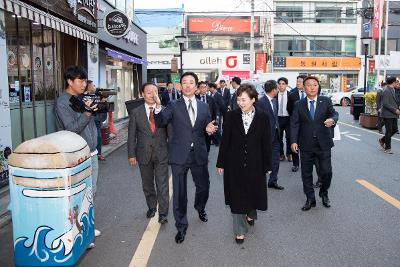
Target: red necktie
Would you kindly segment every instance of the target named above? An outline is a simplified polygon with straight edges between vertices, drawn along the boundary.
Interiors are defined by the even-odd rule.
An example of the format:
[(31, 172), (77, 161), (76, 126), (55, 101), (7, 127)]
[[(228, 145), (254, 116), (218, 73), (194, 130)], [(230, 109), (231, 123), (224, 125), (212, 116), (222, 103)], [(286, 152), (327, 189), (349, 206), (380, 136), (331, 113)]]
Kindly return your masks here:
[(149, 107), (150, 112), (149, 117), (149, 122), (151, 131), (154, 135), (156, 132), (156, 127), (154, 117), (153, 109), (154, 109), (153, 107)]

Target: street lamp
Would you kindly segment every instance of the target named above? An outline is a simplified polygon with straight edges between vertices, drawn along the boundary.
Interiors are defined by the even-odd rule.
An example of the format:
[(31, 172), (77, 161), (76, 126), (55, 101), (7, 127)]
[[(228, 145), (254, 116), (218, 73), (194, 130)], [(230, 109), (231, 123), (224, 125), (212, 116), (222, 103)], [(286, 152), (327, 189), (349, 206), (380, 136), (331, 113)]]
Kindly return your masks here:
[[(368, 55), (368, 50), (370, 43), (371, 45), (372, 38), (370, 37), (362, 37), (361, 40), (364, 46), (364, 89), (363, 87), (364, 95), (365, 96), (367, 89), (367, 71), (368, 65), (367, 67)], [(365, 114), (365, 98), (364, 96), (363, 107), (363, 111)]]
[(186, 36), (175, 36), (175, 38), (179, 44), (180, 52), (180, 69), (179, 71), (181, 77), (183, 73), (183, 60), (182, 53), (184, 49), (184, 44), (186, 40)]

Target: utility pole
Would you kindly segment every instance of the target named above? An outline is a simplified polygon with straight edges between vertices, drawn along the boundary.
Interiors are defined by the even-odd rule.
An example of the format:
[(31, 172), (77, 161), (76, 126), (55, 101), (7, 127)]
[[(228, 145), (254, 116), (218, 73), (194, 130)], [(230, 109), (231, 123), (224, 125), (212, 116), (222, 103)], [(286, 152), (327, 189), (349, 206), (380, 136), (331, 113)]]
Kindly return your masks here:
[(251, 21), (250, 42), (250, 77), (251, 79), (254, 77), (255, 63), (255, 59), (254, 40), (254, 0), (251, 0)]

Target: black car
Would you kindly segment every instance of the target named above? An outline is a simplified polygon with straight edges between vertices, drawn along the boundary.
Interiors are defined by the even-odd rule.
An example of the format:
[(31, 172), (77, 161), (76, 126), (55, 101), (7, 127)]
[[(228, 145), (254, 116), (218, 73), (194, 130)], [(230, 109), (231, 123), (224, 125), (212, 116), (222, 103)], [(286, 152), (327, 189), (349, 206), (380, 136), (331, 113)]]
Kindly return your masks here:
[(360, 115), (363, 111), (364, 97), (363, 98), (364, 94), (363, 92), (356, 92), (351, 95), (350, 112), (353, 116), (354, 120), (358, 120)]

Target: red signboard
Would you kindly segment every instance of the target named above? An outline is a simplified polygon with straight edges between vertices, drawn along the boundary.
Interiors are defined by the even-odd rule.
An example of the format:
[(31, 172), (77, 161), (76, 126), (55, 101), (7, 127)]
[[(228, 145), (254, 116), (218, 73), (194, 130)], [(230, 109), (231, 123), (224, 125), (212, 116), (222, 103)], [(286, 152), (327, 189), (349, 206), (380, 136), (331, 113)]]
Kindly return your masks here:
[(370, 59), (368, 62), (368, 67), (369, 73), (374, 73), (375, 71), (375, 60)]
[[(188, 17), (188, 29), (189, 33), (204, 32), (212, 34), (241, 34), (250, 33), (251, 31), (250, 24), (251, 26), (251, 21), (250, 17), (216, 17), (212, 18), (208, 17), (195, 17), (191, 16), (193, 17)], [(259, 17), (255, 17), (254, 22), (254, 33), (259, 33)]]
[(224, 71), (223, 69), (222, 74), (222, 76), (229, 77), (229, 81), (230, 80), (234, 77), (238, 77), (242, 79), (242, 80), (246, 80), (250, 79), (250, 72), (248, 71)]
[(380, 16), (380, 8), (381, 10), (380, 1), (382, 0), (374, 0), (373, 16), (372, 27), (372, 31), (373, 35), (372, 36), (374, 40), (377, 40), (379, 37), (379, 24), (381, 19)]
[(256, 69), (256, 73), (260, 73), (258, 72), (264, 73), (266, 72), (267, 54), (263, 53), (256, 53), (256, 63), (255, 65)]

